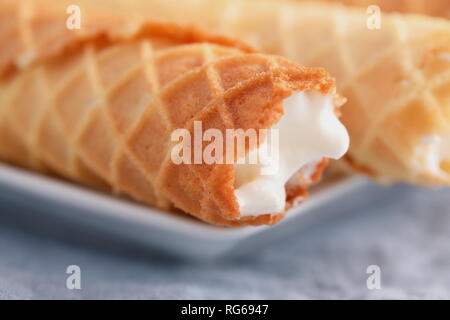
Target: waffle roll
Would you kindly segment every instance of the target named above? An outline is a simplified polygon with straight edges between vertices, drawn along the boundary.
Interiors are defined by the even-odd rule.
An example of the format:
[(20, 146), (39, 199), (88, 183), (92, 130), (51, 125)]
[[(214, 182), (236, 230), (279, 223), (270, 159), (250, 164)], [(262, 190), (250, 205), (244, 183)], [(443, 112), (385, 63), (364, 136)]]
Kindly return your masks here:
[[(245, 44), (222, 36), (213, 36), (191, 27), (148, 19), (132, 20), (119, 10), (116, 14), (91, 7), (82, 7), (83, 23), (80, 30), (69, 30), (65, 24), (66, 14), (64, 1), (4, 1), (0, 5), (0, 45), (8, 50), (2, 50), (0, 61), (0, 160), (46, 174), (56, 175), (81, 184), (128, 196), (142, 202), (167, 210), (176, 208), (209, 223), (226, 226), (273, 224), (283, 217), (286, 210), (304, 200), (309, 186), (319, 179), (328, 162), (326, 152), (300, 168), (283, 186), (283, 208), (275, 212), (261, 212), (243, 215), (236, 193), (236, 165), (232, 164), (174, 164), (170, 154), (175, 143), (171, 138), (172, 131), (182, 128), (193, 134), (195, 121), (202, 121), (203, 129), (214, 128), (224, 133), (226, 129), (267, 129), (279, 124), (286, 111), (285, 101), (297, 93), (314, 94), (314, 98), (325, 96), (333, 105), (332, 115), (344, 101), (335, 94), (335, 82), (324, 69), (302, 67), (281, 57), (258, 53)], [(312, 105), (305, 104), (300, 110), (314, 109)], [(246, 153), (253, 151), (246, 146)]]

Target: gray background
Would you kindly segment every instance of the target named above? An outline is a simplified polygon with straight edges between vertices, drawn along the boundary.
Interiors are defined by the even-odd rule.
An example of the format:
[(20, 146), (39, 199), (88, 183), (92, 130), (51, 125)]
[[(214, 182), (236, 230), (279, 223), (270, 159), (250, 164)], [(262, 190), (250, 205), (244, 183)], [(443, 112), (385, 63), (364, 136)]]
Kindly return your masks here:
[[(412, 189), (401, 196), (377, 202), (313, 226), (307, 230), (284, 238), (272, 244), (241, 257), (201, 263), (182, 261), (130, 247), (124, 242), (99, 234), (94, 230), (78, 230), (54, 221), (38, 227), (20, 208), (0, 202), (0, 299), (83, 299), (111, 298), (140, 299), (302, 299), (327, 298), (350, 299), (450, 298), (450, 189), (429, 191)], [(67, 265), (78, 264), (82, 271), (82, 290), (70, 291), (65, 286)], [(366, 286), (366, 267), (375, 264), (381, 267), (381, 290), (368, 290)]]

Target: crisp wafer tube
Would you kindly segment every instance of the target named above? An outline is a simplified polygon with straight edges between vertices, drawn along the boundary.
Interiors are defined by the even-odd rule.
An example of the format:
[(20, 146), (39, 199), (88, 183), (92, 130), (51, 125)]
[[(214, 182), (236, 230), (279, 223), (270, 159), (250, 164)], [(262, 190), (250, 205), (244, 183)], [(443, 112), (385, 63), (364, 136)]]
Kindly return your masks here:
[[(348, 148), (348, 135), (336, 115), (344, 99), (335, 94), (334, 80), (323, 69), (302, 67), (282, 57), (258, 53), (246, 45), (228, 38), (210, 35), (191, 27), (145, 19), (138, 21), (92, 8), (82, 8), (84, 23), (80, 30), (71, 30), (66, 27), (64, 6), (58, 1), (3, 1), (0, 5), (0, 44), (6, 49), (0, 59), (0, 158), (4, 161), (46, 174), (57, 175), (78, 183), (124, 195), (166, 210), (177, 208), (206, 222), (226, 226), (273, 224), (283, 217), (287, 209), (302, 202), (306, 197), (308, 187), (319, 179), (327, 163), (326, 157), (339, 158)], [(245, 144), (243, 154), (232, 149), (231, 163), (175, 162), (172, 154), (179, 142), (172, 139), (173, 133), (182, 130), (195, 137), (195, 128), (200, 123), (203, 136), (209, 128), (225, 136), (227, 130), (259, 130), (276, 129), (280, 134), (280, 170), (264, 176), (259, 172), (261, 162), (248, 166), (237, 162), (269, 142), (263, 138), (254, 146)], [(203, 139), (200, 145), (202, 152), (208, 144)]]

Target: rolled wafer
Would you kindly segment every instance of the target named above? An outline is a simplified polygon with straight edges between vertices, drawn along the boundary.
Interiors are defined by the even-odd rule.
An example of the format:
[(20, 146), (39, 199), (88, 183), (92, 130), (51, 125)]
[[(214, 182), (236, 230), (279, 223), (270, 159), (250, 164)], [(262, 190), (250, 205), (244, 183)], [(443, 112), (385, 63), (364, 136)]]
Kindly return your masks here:
[[(335, 81), (322, 69), (305, 68), (280, 57), (256, 53), (249, 47), (228, 38), (212, 36), (193, 28), (145, 19), (138, 21), (87, 7), (83, 8), (84, 24), (78, 31), (66, 28), (63, 1), (3, 1), (0, 5), (0, 45), (6, 49), (0, 60), (0, 158), (4, 161), (42, 172), (61, 176), (73, 181), (122, 194), (164, 209), (178, 208), (206, 222), (227, 226), (273, 224), (281, 219), (287, 209), (305, 199), (307, 187), (318, 180), (327, 162), (325, 156), (338, 156), (346, 150), (346, 142), (331, 151), (327, 149), (339, 135), (346, 139), (345, 130), (337, 120), (333, 109), (342, 104), (342, 99), (334, 99)], [(312, 102), (293, 106), (304, 112), (303, 119), (313, 131), (324, 136), (299, 137), (300, 154), (304, 150), (313, 150), (314, 159), (297, 167), (296, 173), (281, 185), (282, 208), (277, 211), (267, 210), (244, 212), (242, 200), (248, 200), (243, 189), (247, 184), (245, 167), (237, 167), (238, 153), (233, 149), (232, 163), (175, 163), (171, 154), (178, 142), (172, 139), (173, 131), (183, 129), (195, 136), (195, 122), (202, 122), (202, 133), (212, 128), (224, 134), (227, 129), (266, 129), (282, 124), (287, 107), (282, 103), (299, 93), (316, 101), (328, 103), (332, 107), (323, 111)], [(330, 117), (335, 122), (334, 127), (315, 122), (316, 118)], [(244, 155), (256, 150), (246, 145)], [(315, 118), (306, 118), (310, 109)], [(257, 149), (264, 142), (258, 139)], [(297, 145), (295, 136), (290, 139)]]

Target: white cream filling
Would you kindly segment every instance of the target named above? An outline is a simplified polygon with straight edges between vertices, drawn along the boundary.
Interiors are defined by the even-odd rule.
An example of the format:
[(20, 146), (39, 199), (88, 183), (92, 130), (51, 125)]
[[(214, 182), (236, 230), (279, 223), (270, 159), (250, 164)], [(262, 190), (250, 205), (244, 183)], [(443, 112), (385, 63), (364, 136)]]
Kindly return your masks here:
[[(285, 185), (291, 176), (301, 168), (324, 157), (337, 159), (344, 155), (349, 146), (349, 137), (345, 128), (334, 113), (333, 94), (324, 96), (319, 93), (309, 91), (295, 93), (284, 101), (284, 109), (285, 113), (281, 119), (273, 128), (278, 129), (278, 157), (272, 156), (268, 157), (267, 152), (263, 152), (264, 159), (260, 156), (257, 164), (235, 164), (235, 195), (239, 204), (241, 216), (251, 216), (284, 211), (286, 198)], [(259, 149), (267, 147), (268, 142), (272, 148), (272, 139), (268, 139), (260, 145)], [(271, 169), (275, 169), (273, 174), (263, 174), (271, 171)], [(250, 152), (259, 152), (257, 149)]]
[(422, 137), (423, 145), (422, 145), (416, 149), (416, 161), (419, 167), (425, 166), (428, 171), (438, 176), (440, 176), (449, 173), (444, 172), (440, 164), (445, 161), (450, 161), (450, 135), (444, 136), (433, 134)]

